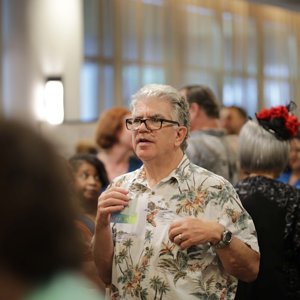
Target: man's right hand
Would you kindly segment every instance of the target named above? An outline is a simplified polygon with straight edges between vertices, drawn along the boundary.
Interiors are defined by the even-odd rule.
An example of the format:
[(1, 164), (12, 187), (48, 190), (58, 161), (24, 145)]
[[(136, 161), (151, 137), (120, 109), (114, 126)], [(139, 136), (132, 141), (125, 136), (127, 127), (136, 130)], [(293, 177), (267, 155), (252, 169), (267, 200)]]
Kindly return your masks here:
[(98, 200), (98, 207), (96, 219), (96, 227), (105, 227), (109, 225), (110, 223), (110, 214), (115, 213), (119, 212), (125, 208), (128, 204), (129, 199), (128, 195), (129, 191), (119, 187), (111, 187), (105, 191), (101, 194)]

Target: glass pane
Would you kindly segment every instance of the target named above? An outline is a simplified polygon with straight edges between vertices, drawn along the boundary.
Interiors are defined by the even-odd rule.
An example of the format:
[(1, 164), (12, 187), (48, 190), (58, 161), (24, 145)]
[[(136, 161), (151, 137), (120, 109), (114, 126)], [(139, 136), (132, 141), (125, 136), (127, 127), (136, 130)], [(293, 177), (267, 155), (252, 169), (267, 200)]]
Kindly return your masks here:
[(101, 11), (102, 12), (100, 21), (102, 25), (103, 30), (102, 45), (101, 43), (102, 48), (102, 52), (105, 57), (112, 57), (114, 53), (113, 51), (114, 43), (113, 45), (114, 27), (114, 20), (113, 5), (113, 1), (109, 0), (101, 0), (102, 4)]
[(80, 113), (80, 121), (89, 121), (97, 119), (99, 110), (98, 103), (98, 90), (97, 88), (99, 80), (99, 69), (97, 65), (92, 63), (85, 63), (81, 71), (81, 90)]
[(221, 43), (220, 26), (214, 11), (202, 8), (192, 5), (188, 5), (186, 8), (185, 15), (186, 21), (185, 38), (182, 42), (184, 49), (183, 55), (185, 63), (189, 66), (193, 66), (210, 67), (219, 68), (221, 61)]
[(182, 82), (183, 82), (182, 86), (188, 85), (199, 84), (207, 85), (215, 91), (217, 91), (217, 81), (215, 77), (207, 72), (202, 72), (198, 70), (186, 70), (183, 74), (183, 78)]
[(94, 120), (98, 118), (99, 111), (110, 107), (114, 105), (114, 88), (113, 90), (114, 75), (112, 66), (108, 65), (100, 66), (94, 63), (85, 63), (82, 69), (81, 74), (81, 90), (80, 113), (80, 121), (89, 121)]
[(246, 29), (245, 31), (246, 25), (245, 18), (235, 15), (233, 22), (235, 39), (233, 55), (234, 55), (234, 61), (233, 59), (234, 65), (234, 69), (239, 71), (243, 71), (244, 67), (245, 59), (246, 41)]
[(128, 106), (130, 102), (131, 98), (131, 97), (141, 86), (141, 73), (140, 68), (136, 65), (128, 65), (123, 67), (123, 92), (125, 104)]
[(95, 0), (85, 0), (84, 11), (84, 51), (86, 56), (96, 56), (99, 52), (99, 27), (98, 23), (99, 17), (99, 2)]
[(106, 64), (108, 65), (104, 65), (101, 69), (100, 76), (100, 105), (101, 109), (106, 109), (111, 107), (115, 105), (114, 84), (114, 71), (113, 66)]
[(289, 36), (289, 32), (285, 24), (281, 24), (272, 22), (264, 22), (264, 59), (265, 63), (264, 68), (264, 72), (266, 76), (273, 76), (288, 77), (290, 73), (289, 68), (289, 60), (288, 56), (289, 52), (288, 44)]
[(165, 33), (164, 18), (164, 7), (156, 4), (154, 5), (148, 4), (143, 5), (143, 22), (144, 30), (143, 34), (144, 42), (144, 60), (147, 62), (163, 62), (164, 58), (164, 54), (165, 46), (164, 40), (166, 35)]
[(246, 70), (251, 74), (256, 74), (257, 72), (257, 48), (258, 50), (257, 41), (257, 29), (255, 20), (254, 20), (250, 18), (248, 21), (247, 26), (247, 30), (248, 42), (247, 46), (245, 50), (245, 53), (247, 53), (247, 57), (245, 58)]
[(113, 57), (113, 16), (112, 1), (108, 0), (103, 0), (99, 1), (93, 0), (85, 0), (84, 3), (84, 52), (86, 56), (95, 56), (102, 55), (106, 57)]
[(163, 68), (157, 67), (148, 66), (143, 68), (143, 81), (142, 83), (143, 85), (152, 83), (165, 84), (165, 72)]
[(291, 76), (296, 78), (297, 74), (297, 66), (300, 66), (299, 61), (300, 63), (297, 53), (298, 48), (297, 45), (297, 37), (296, 33), (292, 32), (288, 38), (288, 61), (290, 68), (290, 72)]
[(233, 17), (231, 13), (226, 12), (224, 13), (223, 14), (223, 24), (224, 44), (223, 42), (224, 48), (224, 66), (225, 70), (229, 70), (233, 69), (233, 21)]
[(225, 70), (237, 70), (241, 72), (245, 70), (250, 73), (255, 74), (257, 69), (257, 62), (256, 55), (257, 51), (256, 32), (256, 25), (254, 20), (250, 18), (232, 14), (226, 11), (223, 15), (224, 45), (224, 66)]
[(264, 90), (264, 102), (266, 107), (268, 107), (280, 105), (286, 105), (291, 99), (290, 87), (288, 82), (282, 82), (274, 80), (267, 80), (265, 81)]
[(257, 88), (257, 81), (253, 78), (247, 78), (245, 79), (237, 77), (224, 77), (223, 94), (223, 104), (226, 106), (235, 105), (243, 107), (247, 112), (249, 116), (254, 116), (258, 106), (257, 95), (258, 95)]
[(138, 59), (138, 28), (139, 30), (138, 21), (138, 7), (137, 2), (133, 1), (122, 1), (121, 3), (122, 7), (121, 11), (122, 17), (122, 45), (123, 43), (122, 50), (122, 54), (124, 59), (130, 59), (128, 60)]

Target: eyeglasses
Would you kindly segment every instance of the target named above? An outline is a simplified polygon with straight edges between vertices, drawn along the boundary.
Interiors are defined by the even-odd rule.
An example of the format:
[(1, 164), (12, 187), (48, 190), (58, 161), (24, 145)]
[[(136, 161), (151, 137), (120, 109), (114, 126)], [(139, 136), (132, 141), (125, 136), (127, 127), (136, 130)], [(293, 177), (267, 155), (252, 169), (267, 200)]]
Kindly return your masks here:
[(175, 125), (180, 126), (179, 122), (171, 120), (169, 120), (161, 118), (147, 118), (143, 119), (139, 118), (129, 118), (125, 120), (126, 122), (126, 128), (129, 130), (133, 131), (138, 130), (142, 123), (144, 123), (146, 128), (149, 130), (153, 131), (154, 130), (158, 130), (162, 128), (163, 123), (167, 123), (172, 124), (171, 126)]

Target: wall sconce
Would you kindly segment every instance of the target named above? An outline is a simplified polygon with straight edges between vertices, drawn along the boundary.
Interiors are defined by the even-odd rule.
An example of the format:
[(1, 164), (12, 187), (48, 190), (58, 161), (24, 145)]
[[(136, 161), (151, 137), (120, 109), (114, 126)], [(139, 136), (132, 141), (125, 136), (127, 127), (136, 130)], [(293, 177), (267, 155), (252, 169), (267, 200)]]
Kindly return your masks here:
[(44, 116), (46, 121), (53, 125), (57, 125), (63, 123), (64, 119), (64, 89), (62, 79), (61, 77), (48, 77), (45, 84), (44, 91)]

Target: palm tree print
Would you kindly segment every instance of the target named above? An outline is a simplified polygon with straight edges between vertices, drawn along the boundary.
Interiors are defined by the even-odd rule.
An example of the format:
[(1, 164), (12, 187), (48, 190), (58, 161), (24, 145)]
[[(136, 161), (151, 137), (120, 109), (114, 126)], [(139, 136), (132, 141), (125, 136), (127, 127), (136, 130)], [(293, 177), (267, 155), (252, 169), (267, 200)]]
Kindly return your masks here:
[[(155, 292), (153, 300), (160, 299), (159, 300), (163, 299), (163, 295), (165, 294), (170, 290), (168, 284), (163, 281), (159, 276), (155, 276), (150, 279), (150, 285), (152, 289), (154, 289)], [(159, 298), (158, 297), (159, 295)]]
[(173, 200), (177, 200), (176, 209), (176, 213), (178, 214), (182, 214), (182, 213), (186, 214), (190, 216), (197, 216), (204, 211), (204, 204), (205, 198), (207, 195), (207, 191), (205, 190), (201, 190), (203, 191), (186, 191), (180, 194), (175, 195), (170, 199)]
[(173, 254), (172, 252), (175, 247), (175, 244), (168, 241), (166, 242), (168, 243), (162, 242), (162, 244), (163, 248), (160, 250), (159, 255), (160, 256), (167, 254), (167, 255), (171, 255), (173, 258)]
[(176, 256), (172, 253), (163, 254), (159, 262), (158, 266), (163, 269), (168, 271), (169, 272), (174, 275), (173, 281), (175, 285), (180, 278), (184, 278), (187, 274), (188, 264), (188, 256), (185, 251), (178, 250)]
[[(130, 250), (133, 244), (133, 240), (129, 237), (123, 244), (124, 248), (120, 250), (118, 255), (115, 256), (115, 262), (122, 274), (118, 278), (118, 282), (124, 283), (123, 284), (124, 297), (127, 297), (124, 295), (136, 296), (142, 299), (147, 299), (147, 291), (140, 286), (141, 282), (144, 278), (149, 266), (150, 259), (153, 255), (153, 247), (146, 247), (142, 252), (139, 259), (138, 264), (134, 265), (132, 257)], [(151, 232), (147, 232), (146, 239), (151, 240)]]
[[(124, 176), (116, 185), (129, 189), (133, 197), (144, 204), (143, 208), (143, 230), (139, 231), (138, 235), (128, 227), (118, 223), (112, 226), (115, 245), (114, 264), (114, 271), (112, 277), (112, 282), (116, 291), (112, 291), (112, 299), (134, 299), (151, 300), (176, 299), (176, 295), (184, 293), (188, 299), (217, 300), (234, 299), (237, 280), (228, 274), (223, 273), (220, 261), (208, 244), (192, 246), (185, 250), (181, 250), (178, 246), (170, 241), (168, 234), (168, 225), (175, 220), (191, 216), (197, 218), (209, 218), (230, 223), (230, 228), (240, 233), (249, 223), (249, 216), (242, 208), (234, 190), (227, 182), (212, 174), (189, 163), (188, 159), (185, 159), (168, 180), (152, 189), (147, 184), (144, 170)], [(145, 234), (140, 236), (140, 231)]]

